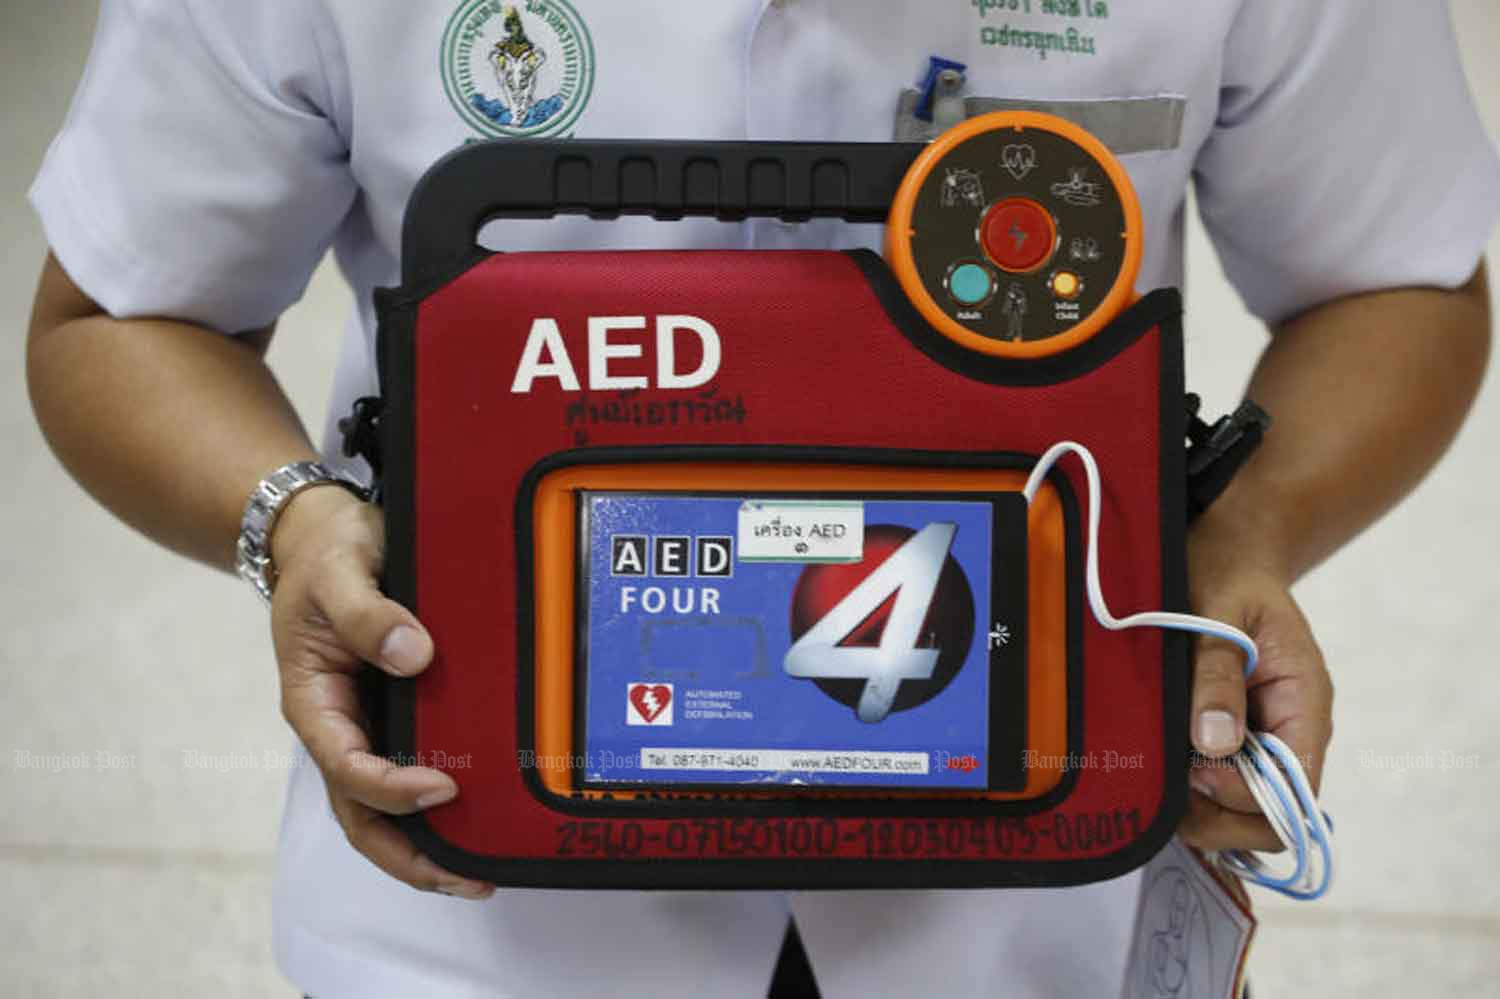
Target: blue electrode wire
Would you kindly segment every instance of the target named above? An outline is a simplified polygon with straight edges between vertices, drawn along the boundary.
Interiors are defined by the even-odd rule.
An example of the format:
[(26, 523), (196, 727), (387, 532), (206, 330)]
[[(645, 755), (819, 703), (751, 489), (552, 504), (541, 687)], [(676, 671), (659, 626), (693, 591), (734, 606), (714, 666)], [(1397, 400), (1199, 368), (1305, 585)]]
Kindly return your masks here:
[[(1331, 821), (1319, 808), (1304, 769), (1284, 741), (1271, 734), (1247, 731), (1243, 747), (1234, 758), (1235, 767), (1294, 862), (1290, 873), (1277, 873), (1264, 857), (1253, 851), (1226, 851), (1218, 857), (1221, 865), (1241, 878), (1297, 899), (1314, 900), (1328, 892), (1334, 872)], [(1238, 646), (1246, 655), (1245, 678), (1249, 678), (1258, 664), (1258, 649), (1247, 633), (1226, 623), (1191, 615), (1168, 612), (1141, 612), (1122, 619), (1112, 616), (1104, 599), (1099, 579), (1097, 543), (1099, 534), (1102, 492), (1097, 464), (1091, 452), (1081, 444), (1069, 441), (1056, 444), (1038, 461), (1023, 490), (1029, 504), (1056, 463), (1067, 454), (1077, 455), (1084, 467), (1089, 493), (1089, 512), (1086, 563), (1086, 584), (1091, 610), (1102, 627), (1116, 631), (1139, 627), (1157, 627), (1222, 638)]]

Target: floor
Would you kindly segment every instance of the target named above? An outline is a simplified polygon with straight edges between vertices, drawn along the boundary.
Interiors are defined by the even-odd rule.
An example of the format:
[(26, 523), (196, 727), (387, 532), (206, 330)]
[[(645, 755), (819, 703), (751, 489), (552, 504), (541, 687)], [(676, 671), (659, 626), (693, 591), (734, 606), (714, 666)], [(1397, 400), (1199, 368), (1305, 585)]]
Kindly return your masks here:
[[(269, 880), (290, 736), (279, 718), (264, 613), (241, 584), (184, 565), (120, 527), (84, 497), (50, 457), (29, 415), (20, 364), (0, 365), (0, 466), (9, 470), (0, 508), (0, 664), (7, 676), (0, 712), (0, 899), (0, 982), (15, 996), (291, 995), (270, 961)], [(1406, 506), (1303, 585), (1299, 591), (1339, 680), (1338, 733), (1328, 767), (1326, 807), (1337, 817), (1342, 866), (1338, 888), (1324, 903), (1302, 906), (1259, 895), (1263, 925), (1251, 960), (1259, 997), (1393, 995), (1500, 996), (1500, 683), (1492, 672), (1500, 629), (1500, 578), (1487, 570), (1500, 548), (1500, 523), (1489, 488), (1500, 485), (1500, 394), (1491, 386), (1451, 456)], [(0, 325), (20, 344), (43, 241), (22, 195), (64, 108), (87, 50), (95, 5), (77, 0), (5, 4), (0, 11), (0, 92), (8, 92), (0, 157), (0, 234), (10, 249), (0, 270)], [(1217, 411), (1234, 400), (1263, 335), (1240, 310), (1200, 232), (1194, 229), (1190, 260), (1190, 378)], [(347, 295), (326, 268), (285, 322), (272, 358), (304, 416), (317, 426)], [(1500, 68), (1483, 43), (1500, 37), (1500, 8), (1491, 0), (1454, 0), (1472, 79), (1492, 133), (1500, 137)], [(1372, 757), (1413, 762), (1406, 768), (1374, 767)]]

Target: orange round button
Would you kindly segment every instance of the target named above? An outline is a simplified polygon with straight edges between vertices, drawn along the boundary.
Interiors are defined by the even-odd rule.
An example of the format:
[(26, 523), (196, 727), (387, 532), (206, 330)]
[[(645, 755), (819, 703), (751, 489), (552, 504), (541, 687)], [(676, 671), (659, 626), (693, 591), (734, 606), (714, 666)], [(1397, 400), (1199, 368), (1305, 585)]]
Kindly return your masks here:
[(1055, 296), (1063, 299), (1070, 300), (1077, 298), (1083, 289), (1083, 283), (1078, 275), (1070, 271), (1062, 270), (1053, 275), (1051, 279), (1051, 287)]
[(980, 228), (980, 239), (986, 254), (999, 268), (1012, 273), (1023, 273), (1037, 269), (1051, 257), (1055, 249), (1057, 237), (1055, 224), (1050, 214), (1039, 204), (1031, 199), (1016, 197), (999, 201), (987, 211)]

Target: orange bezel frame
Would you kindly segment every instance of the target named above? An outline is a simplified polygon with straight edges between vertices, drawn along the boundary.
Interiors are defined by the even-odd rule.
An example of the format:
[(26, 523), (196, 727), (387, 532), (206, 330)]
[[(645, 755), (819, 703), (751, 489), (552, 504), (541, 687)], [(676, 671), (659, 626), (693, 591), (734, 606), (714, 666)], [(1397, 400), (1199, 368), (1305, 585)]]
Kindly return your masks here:
[(722, 792), (598, 790), (575, 786), (569, 762), (574, 758), (575, 648), (577, 561), (577, 493), (582, 490), (749, 493), (781, 491), (854, 492), (1019, 492), (1027, 473), (1015, 470), (895, 468), (878, 466), (706, 462), (690, 463), (575, 466), (548, 473), (538, 482), (533, 506), (535, 743), (536, 772), (547, 791), (567, 798), (628, 800), (640, 795), (697, 798), (751, 797), (758, 798), (953, 798), (1027, 801), (1045, 795), (1061, 783), (1067, 751), (1067, 563), (1066, 520), (1060, 496), (1046, 483), (1030, 505), (1028, 524), (1028, 747), (1036, 764), (1027, 768), (1026, 787), (1020, 791), (947, 791), (789, 790), (784, 787), (747, 790), (732, 786)]
[[(1035, 112), (999, 111), (972, 118), (942, 134), (917, 157), (898, 190), (889, 215), (885, 243), (885, 257), (906, 295), (924, 318), (941, 333), (962, 346), (990, 356), (1028, 359), (1055, 355), (1083, 343), (1104, 328), (1135, 299), (1134, 286), (1143, 254), (1142, 215), (1139, 201), (1126, 169), (1102, 142), (1080, 127), (1058, 117)], [(1041, 340), (1017, 342), (997, 341), (968, 329), (941, 309), (919, 277), (911, 247), (912, 219), (918, 194), (934, 169), (953, 149), (979, 134), (1006, 128), (1021, 132), (1030, 127), (1059, 134), (1083, 147), (1100, 164), (1120, 195), (1125, 215), (1125, 257), (1114, 284), (1096, 309), (1076, 325), (1058, 335)]]

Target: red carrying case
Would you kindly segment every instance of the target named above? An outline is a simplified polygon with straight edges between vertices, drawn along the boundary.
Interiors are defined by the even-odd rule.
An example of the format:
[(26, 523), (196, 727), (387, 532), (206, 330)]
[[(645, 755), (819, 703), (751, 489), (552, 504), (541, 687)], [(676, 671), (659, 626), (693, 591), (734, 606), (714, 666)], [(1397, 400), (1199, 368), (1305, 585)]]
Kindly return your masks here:
[[(990, 712), (991, 733), (1029, 754), (1025, 780), (983, 795), (794, 788), (603, 792), (572, 784), (566, 754), (578, 744), (576, 699), (577, 495), (591, 488), (781, 492), (792, 482), (824, 495), (850, 490), (1015, 493), (1038, 456), (1060, 439), (1086, 443), (1104, 471), (1101, 554), (1107, 599), (1116, 610), (1185, 609), (1184, 536), (1189, 504), (1179, 294), (1150, 292), (1090, 340), (1057, 355), (1024, 361), (972, 353), (933, 330), (909, 303), (881, 258), (865, 251), (488, 253), (474, 247), (479, 224), (494, 217), (569, 212), (879, 220), (919, 147), (906, 145), (482, 143), (447, 158), (417, 188), (406, 220), (403, 286), (379, 293), (381, 390), (378, 451), (387, 533), (386, 589), (429, 627), (438, 649), (434, 665), (416, 681), (380, 680), (370, 709), (380, 748), (397, 759), (445, 768), (462, 788), (455, 802), (401, 821), (418, 847), (448, 869), (508, 886), (598, 888), (938, 888), (1063, 885), (1114, 877), (1142, 864), (1169, 840), (1186, 803), (1188, 639), (1150, 629), (1109, 633), (1089, 616), (1083, 594), (1083, 478), (1066, 462), (1030, 511), (1029, 613), (1017, 695)], [(711, 326), (720, 351), (712, 379), (706, 342), (695, 323)], [(622, 320), (591, 340), (599, 319)]]

